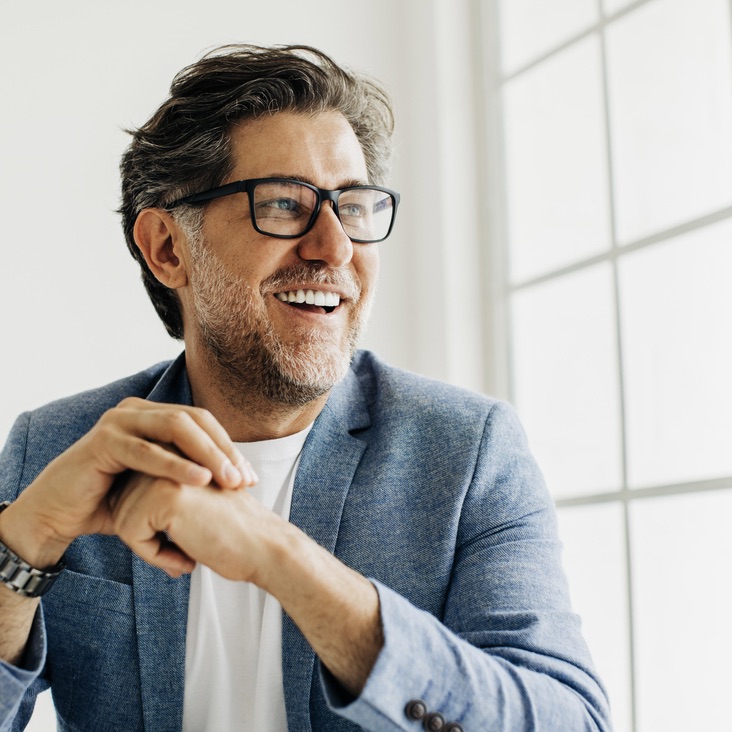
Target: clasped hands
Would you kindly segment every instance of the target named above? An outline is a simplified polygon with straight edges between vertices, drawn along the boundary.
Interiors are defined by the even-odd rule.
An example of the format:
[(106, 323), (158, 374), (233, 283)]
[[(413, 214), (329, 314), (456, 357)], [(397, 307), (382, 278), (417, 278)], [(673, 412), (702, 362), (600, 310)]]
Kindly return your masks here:
[[(0, 536), (26, 561), (39, 568), (55, 565), (71, 542), (80, 535), (100, 533), (117, 535), (140, 557), (174, 577), (190, 571), (198, 561), (227, 579), (252, 582), (278, 599), (328, 669), (353, 696), (360, 693), (384, 643), (378, 593), (371, 582), (342, 563), (289, 522), (268, 509), (247, 491), (257, 480), (223, 428), (206, 410), (129, 398), (104, 414), (90, 431), (49, 464), (7, 510), (0, 513)], [(5, 646), (5, 657), (14, 663), (21, 656), (33, 616), (29, 611), (17, 626), (23, 641)], [(35, 600), (12, 597), (30, 608)]]
[(24, 541), (28, 561), (40, 567), (54, 564), (76, 537), (91, 533), (116, 534), (140, 557), (174, 577), (192, 570), (197, 561), (207, 565), (226, 578), (265, 584), (266, 569), (274, 558), (267, 553), (274, 537), (287, 535), (289, 524), (263, 506), (246, 489), (256, 483), (256, 475), (234, 446), (225, 430), (208, 411), (193, 407), (155, 403), (129, 397), (104, 414), (92, 430), (49, 464), (15, 503), (16, 516), (30, 528), (35, 541), (31, 547)]

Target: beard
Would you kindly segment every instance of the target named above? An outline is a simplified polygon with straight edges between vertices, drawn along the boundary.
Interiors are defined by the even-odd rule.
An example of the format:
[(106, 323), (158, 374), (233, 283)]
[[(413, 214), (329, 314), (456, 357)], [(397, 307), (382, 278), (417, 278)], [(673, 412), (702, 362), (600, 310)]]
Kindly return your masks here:
[[(306, 262), (279, 270), (261, 283), (259, 292), (227, 272), (221, 260), (202, 244), (191, 245), (193, 272), (191, 283), (194, 302), (194, 318), (197, 337), (215, 370), (221, 374), (220, 386), (232, 405), (252, 408), (248, 400), (255, 393), (282, 407), (301, 407), (329, 392), (346, 374), (367, 321), (372, 299), (371, 293), (364, 295), (350, 272), (331, 269), (324, 265)], [(265, 300), (276, 292), (287, 291), (304, 282), (335, 287), (347, 297), (352, 309), (346, 332), (299, 325), (289, 330), (290, 340), (284, 341), (276, 331), (267, 311)]]

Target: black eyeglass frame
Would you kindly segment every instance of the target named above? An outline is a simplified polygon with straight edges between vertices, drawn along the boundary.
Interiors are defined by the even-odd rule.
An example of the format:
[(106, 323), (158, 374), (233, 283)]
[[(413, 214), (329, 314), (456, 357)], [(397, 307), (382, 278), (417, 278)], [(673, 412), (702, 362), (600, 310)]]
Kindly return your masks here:
[[(170, 204), (165, 208), (170, 209), (186, 204), (202, 204), (214, 199), (242, 192), (247, 193), (249, 204), (252, 226), (258, 233), (276, 238), (287, 239), (298, 238), (308, 233), (314, 225), (321, 208), (323, 201), (332, 201), (335, 214), (342, 226), (338, 204), (338, 199), (341, 194), (348, 191), (361, 189), (378, 191), (386, 194), (392, 198), (392, 214), (389, 227), (385, 235), (378, 239), (358, 239), (351, 237), (344, 231), (354, 243), (377, 243), (385, 240), (390, 234), (393, 228), (400, 199), (400, 193), (382, 186), (364, 185), (350, 186), (343, 189), (330, 190), (321, 188), (306, 182), (291, 178), (256, 178), (236, 181), (201, 192), (183, 197)], [(317, 196), (317, 201), (310, 218), (303, 232), (295, 235), (289, 234), (276, 234), (265, 231), (259, 228), (254, 207), (253, 189), (260, 183), (296, 183), (312, 190)]]

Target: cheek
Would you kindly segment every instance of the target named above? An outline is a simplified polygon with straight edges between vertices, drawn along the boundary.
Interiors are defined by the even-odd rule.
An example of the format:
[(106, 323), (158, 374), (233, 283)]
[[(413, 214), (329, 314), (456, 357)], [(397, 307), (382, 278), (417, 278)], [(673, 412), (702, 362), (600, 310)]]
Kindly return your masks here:
[[(255, 257), (251, 255), (247, 256), (243, 255), (230, 257), (224, 264), (227, 274), (227, 278), (230, 283), (243, 294), (245, 294), (250, 297), (258, 297), (261, 292), (261, 285), (270, 272), (265, 267), (263, 262), (257, 261)], [(254, 262), (258, 266), (250, 266)]]
[(363, 290), (372, 293), (376, 286), (378, 278), (380, 265), (380, 256), (377, 243), (371, 245), (355, 245), (365, 247), (354, 253), (354, 262), (356, 273), (360, 281)]

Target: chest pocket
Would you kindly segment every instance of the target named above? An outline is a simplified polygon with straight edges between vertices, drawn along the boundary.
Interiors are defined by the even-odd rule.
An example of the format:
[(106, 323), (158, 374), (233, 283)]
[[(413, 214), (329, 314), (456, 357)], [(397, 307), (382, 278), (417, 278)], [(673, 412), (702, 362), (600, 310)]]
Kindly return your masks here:
[(45, 674), (49, 680), (61, 728), (132, 732), (143, 729), (139, 668), (132, 585), (66, 570), (42, 602), (48, 639), (48, 653)]

